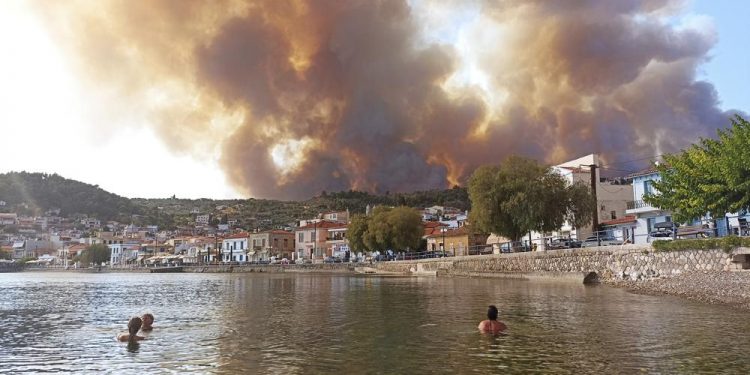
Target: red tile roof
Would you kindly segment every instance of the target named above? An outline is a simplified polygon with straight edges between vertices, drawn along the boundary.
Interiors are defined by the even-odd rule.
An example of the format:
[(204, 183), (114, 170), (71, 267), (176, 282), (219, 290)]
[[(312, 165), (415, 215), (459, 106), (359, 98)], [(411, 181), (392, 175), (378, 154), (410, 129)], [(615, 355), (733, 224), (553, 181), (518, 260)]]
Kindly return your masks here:
[(440, 230), (443, 227), (449, 226), (448, 225), (440, 222), (434, 221), (430, 221), (423, 224), (424, 226), (424, 232), (423, 236), (429, 236), (437, 233), (441, 233)]
[(631, 215), (628, 215), (621, 218), (614, 219), (612, 220), (606, 221), (599, 223), (602, 225), (608, 226), (622, 224), (632, 223), (637, 221), (635, 216)]
[(324, 220), (319, 222), (296, 228), (297, 231), (301, 230), (320, 229), (325, 229), (337, 227), (343, 224), (335, 222), (327, 221)]
[(234, 234), (225, 237), (222, 239), (233, 239), (248, 238), (249, 234), (246, 232), (242, 232)]

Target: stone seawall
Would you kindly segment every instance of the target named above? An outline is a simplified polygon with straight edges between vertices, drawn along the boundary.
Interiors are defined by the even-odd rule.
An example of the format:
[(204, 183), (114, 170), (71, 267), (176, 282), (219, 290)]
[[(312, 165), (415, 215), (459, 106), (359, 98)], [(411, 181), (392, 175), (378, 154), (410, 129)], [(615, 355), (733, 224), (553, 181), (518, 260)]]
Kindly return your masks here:
[(570, 276), (581, 281), (593, 271), (600, 280), (637, 280), (675, 276), (683, 273), (730, 270), (732, 262), (732, 255), (721, 250), (693, 250), (666, 252), (654, 252), (650, 246), (627, 245), (606, 247), (492, 255), (470, 256), (450, 258), (430, 259), (414, 261), (382, 262), (373, 265), (377, 270), (387, 272), (414, 273), (434, 272), (439, 275), (455, 276), (551, 277)]
[(183, 267), (185, 272), (208, 273), (281, 273), (287, 272), (308, 273), (355, 273), (354, 264), (347, 264), (339, 263), (327, 264), (310, 264), (268, 265), (237, 265), (233, 266), (223, 265), (218, 266), (214, 265), (206, 266), (189, 266)]

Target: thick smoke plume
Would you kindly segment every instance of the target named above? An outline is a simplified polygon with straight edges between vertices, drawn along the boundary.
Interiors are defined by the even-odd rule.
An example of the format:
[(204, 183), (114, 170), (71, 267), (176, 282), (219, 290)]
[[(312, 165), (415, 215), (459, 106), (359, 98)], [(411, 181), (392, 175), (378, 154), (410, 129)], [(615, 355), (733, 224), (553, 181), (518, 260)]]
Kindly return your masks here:
[(718, 98), (712, 84), (695, 79), (697, 68), (704, 62), (715, 38), (712, 31), (677, 22), (681, 5), (666, 1), (434, 1), (323, 0), (261, 1), (121, 1), (40, 3), (38, 8), (94, 89), (101, 94), (105, 112), (129, 116), (140, 114), (175, 152), (203, 155), (218, 149), (222, 166), (230, 181), (250, 197), (305, 198), (324, 190), (407, 191), (460, 184), (479, 164), (496, 163), (509, 154), (519, 154), (554, 163), (597, 151), (609, 162), (675, 151), (726, 124), (729, 114), (718, 109)]

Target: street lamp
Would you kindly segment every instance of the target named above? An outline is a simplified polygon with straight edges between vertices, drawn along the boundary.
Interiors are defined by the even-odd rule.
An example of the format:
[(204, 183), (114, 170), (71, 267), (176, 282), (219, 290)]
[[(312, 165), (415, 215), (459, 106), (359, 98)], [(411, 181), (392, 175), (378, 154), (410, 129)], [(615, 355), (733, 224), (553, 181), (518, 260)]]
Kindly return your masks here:
[(313, 249), (311, 253), (311, 261), (313, 261), (313, 257), (317, 247), (317, 221), (315, 221), (314, 224), (314, 245)]
[(443, 257), (445, 257), (445, 236), (446, 228), (441, 228), (442, 238), (442, 247)]

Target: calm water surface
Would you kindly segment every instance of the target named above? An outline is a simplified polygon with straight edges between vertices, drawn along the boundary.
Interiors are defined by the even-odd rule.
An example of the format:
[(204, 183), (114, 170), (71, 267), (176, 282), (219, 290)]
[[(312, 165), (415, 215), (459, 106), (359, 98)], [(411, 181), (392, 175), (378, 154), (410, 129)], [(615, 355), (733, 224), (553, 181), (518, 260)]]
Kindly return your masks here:
[[(677, 298), (642, 296), (602, 286), (586, 287), (581, 285), (493, 279), (362, 277), (343, 275), (278, 274), (100, 274), (24, 272), (0, 275), (0, 373), (38, 372), (247, 373), (431, 374), (441, 373), (750, 373), (750, 314), (744, 311), (687, 302)], [(135, 348), (115, 341), (116, 334), (125, 330), (128, 317), (149, 311), (156, 316), (155, 330)], [(511, 329), (507, 336), (493, 337), (479, 334), (475, 329), (490, 303), (499, 305), (502, 319)]]

